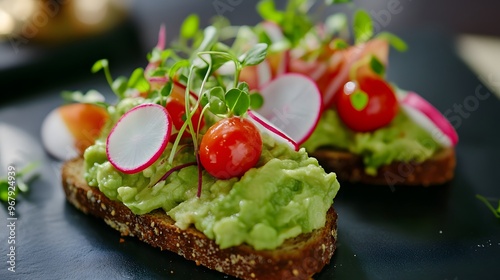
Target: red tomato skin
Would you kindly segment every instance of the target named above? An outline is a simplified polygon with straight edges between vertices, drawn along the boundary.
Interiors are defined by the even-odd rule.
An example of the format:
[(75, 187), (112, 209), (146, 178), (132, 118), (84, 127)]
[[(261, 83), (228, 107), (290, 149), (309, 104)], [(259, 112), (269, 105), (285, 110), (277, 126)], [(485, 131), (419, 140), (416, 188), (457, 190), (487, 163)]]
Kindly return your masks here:
[(357, 87), (368, 94), (368, 104), (363, 110), (359, 111), (354, 108), (350, 100), (350, 92), (343, 91), (338, 100), (337, 109), (339, 116), (346, 125), (351, 129), (358, 132), (370, 132), (385, 126), (389, 124), (398, 113), (398, 102), (393, 90), (387, 83), (379, 78), (373, 77), (364, 77), (358, 81)]
[(205, 170), (213, 176), (219, 179), (227, 179), (241, 176), (258, 162), (262, 151), (262, 139), (259, 131), (256, 126), (248, 120), (237, 117), (233, 117), (220, 120), (208, 129), (207, 133), (204, 135), (200, 144), (200, 160)]
[[(180, 130), (185, 121), (183, 120), (186, 118), (185, 113), (185, 106), (183, 102), (177, 99), (173, 98), (166, 103), (166, 108), (170, 115), (174, 126), (178, 130)], [(201, 115), (201, 109), (199, 106), (197, 110), (191, 119), (194, 129), (195, 127), (197, 132), (205, 125), (204, 119)], [(182, 138), (191, 137), (188, 128), (183, 132)], [(201, 121), (199, 127), (197, 127), (200, 120), (201, 117)]]

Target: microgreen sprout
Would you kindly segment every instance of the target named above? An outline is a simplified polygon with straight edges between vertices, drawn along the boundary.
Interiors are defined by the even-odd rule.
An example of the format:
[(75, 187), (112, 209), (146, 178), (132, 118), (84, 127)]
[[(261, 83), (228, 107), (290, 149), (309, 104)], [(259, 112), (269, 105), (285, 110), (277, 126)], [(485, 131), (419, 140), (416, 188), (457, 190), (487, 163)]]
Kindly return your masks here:
[(484, 203), (487, 207), (493, 214), (496, 218), (500, 218), (500, 199), (499, 201), (497, 209), (494, 208), (488, 199), (481, 195), (477, 194), (476, 197), (478, 199)]
[[(19, 192), (25, 193), (28, 192), (29, 188), (27, 184), (29, 183), (28, 181), (32, 178), (25, 178), (26, 175), (33, 171), (39, 166), (39, 162), (32, 162), (20, 170), (16, 172), (15, 180), (11, 180), (7, 177), (3, 178), (0, 178), (0, 200), (7, 202), (9, 197), (14, 198), (18, 195)], [(12, 187), (15, 186), (14, 196), (9, 195), (9, 187)]]

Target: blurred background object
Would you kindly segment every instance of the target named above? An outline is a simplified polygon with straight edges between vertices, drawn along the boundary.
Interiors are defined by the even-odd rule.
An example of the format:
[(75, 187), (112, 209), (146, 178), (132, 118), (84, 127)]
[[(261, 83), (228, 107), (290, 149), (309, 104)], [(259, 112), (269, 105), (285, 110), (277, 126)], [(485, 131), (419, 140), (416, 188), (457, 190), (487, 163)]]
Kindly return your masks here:
[(24, 41), (32, 39), (37, 42), (41, 42), (53, 44), (106, 31), (115, 26), (123, 20), (127, 13), (129, 1), (115, 0), (18, 0), (14, 1), (10, 0), (0, 0), (0, 36), (5, 40), (22, 40)]
[[(165, 24), (167, 28), (167, 42), (177, 37), (180, 25), (186, 16), (192, 13), (200, 14), (201, 26), (207, 26), (213, 16), (225, 16), (235, 25), (256, 24), (261, 19), (254, 8), (257, 1), (243, 0), (186, 0), (180, 1), (152, 0), (0, 0), (0, 86), (15, 87), (16, 93), (1, 91), (0, 95), (11, 97), (24, 96), (40, 91), (41, 87), (76, 79), (88, 79), (91, 75), (89, 70), (93, 62), (104, 57), (109, 58), (112, 69), (143, 66), (146, 54), (156, 43), (159, 25)], [(500, 37), (500, 29), (495, 21), (500, 7), (500, 0), (480, 0), (472, 2), (464, 0), (459, 0), (452, 2), (425, 0), (414, 1), (410, 0), (355, 0), (351, 3), (335, 5), (327, 8), (322, 7), (323, 0), (318, 0), (316, 4), (319, 8), (314, 9), (321, 18), (338, 11), (350, 13), (356, 8), (360, 7), (368, 11), (374, 20), (376, 32), (389, 31), (403, 37), (419, 32), (437, 33), (454, 38), (459, 38), (463, 35), (487, 36), (494, 41)], [(473, 56), (485, 51), (473, 43), (458, 53), (466, 61), (478, 61)], [(499, 62), (493, 59), (494, 55), (487, 54), (484, 62), (490, 64), (483, 71), (500, 75)], [(277, 7), (283, 7), (287, 1), (283, 0), (276, 0)], [(476, 65), (472, 69), (484, 68)], [(31, 83), (25, 83), (28, 77)], [(478, 41), (485, 41), (483, 36)]]
[(63, 84), (90, 77), (90, 68), (95, 61), (105, 57), (115, 64), (122, 64), (127, 59), (136, 57), (140, 50), (137, 33), (135, 26), (130, 19), (130, 9), (131, 1), (126, 0), (0, 0), (0, 85), (2, 89), (0, 95), (9, 99), (27, 97), (55, 84)]

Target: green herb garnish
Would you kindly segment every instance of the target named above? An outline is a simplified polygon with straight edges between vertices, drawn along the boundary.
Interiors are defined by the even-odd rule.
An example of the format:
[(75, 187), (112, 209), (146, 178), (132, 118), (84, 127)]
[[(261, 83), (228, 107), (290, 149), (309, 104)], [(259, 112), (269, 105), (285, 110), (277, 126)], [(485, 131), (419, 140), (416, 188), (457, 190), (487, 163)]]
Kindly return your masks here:
[(478, 199), (484, 203), (488, 208), (494, 214), (496, 218), (500, 218), (500, 199), (499, 201), (497, 209), (494, 208), (488, 199), (481, 195), (477, 194), (476, 197)]
[[(25, 193), (29, 191), (28, 180), (25, 176), (39, 166), (39, 163), (30, 163), (19, 171), (15, 171), (15, 178), (3, 177), (5, 178), (0, 178), (0, 200), (6, 202), (10, 199), (15, 199), (20, 192)], [(14, 188), (12, 187), (16, 188), (14, 192), (10, 191), (9, 188)]]

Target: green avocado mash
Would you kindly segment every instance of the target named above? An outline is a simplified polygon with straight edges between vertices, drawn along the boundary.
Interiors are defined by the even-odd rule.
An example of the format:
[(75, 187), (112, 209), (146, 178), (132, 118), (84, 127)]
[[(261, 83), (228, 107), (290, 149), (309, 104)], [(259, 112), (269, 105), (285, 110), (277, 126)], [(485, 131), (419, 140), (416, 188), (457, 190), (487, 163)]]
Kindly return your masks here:
[[(157, 162), (138, 174), (126, 175), (116, 170), (107, 159), (105, 151), (105, 142), (102, 138), (85, 151), (85, 178), (90, 186), (97, 187), (110, 199), (121, 201), (136, 214), (143, 214), (161, 208), (176, 221), (176, 225), (182, 229), (193, 225), (223, 248), (246, 243), (257, 249), (273, 249), (281, 245), (284, 240), (324, 226), (327, 211), (331, 206), (334, 198), (339, 189), (339, 184), (334, 173), (327, 174), (318, 164), (317, 160), (308, 156), (304, 149), (296, 152), (285, 145), (278, 143), (272, 138), (263, 134), (263, 151), (257, 166), (246, 172), (244, 176), (227, 180), (217, 180), (204, 171), (201, 198), (196, 197), (198, 185), (198, 173), (197, 166), (190, 166), (172, 173), (166, 180), (156, 183), (171, 167), (195, 161), (192, 148), (186, 147), (176, 156), (172, 166), (168, 165), (166, 159), (170, 153), (171, 143)], [(117, 110), (115, 114), (123, 114), (124, 110)], [(117, 108), (128, 107), (120, 103)], [(136, 102), (127, 101), (130, 106)]]
[(361, 133), (353, 131), (346, 127), (340, 119), (335, 111), (330, 109), (324, 112), (319, 122), (317, 127), (309, 139), (302, 145), (310, 152), (314, 151), (320, 147), (324, 147), (331, 146), (337, 149), (342, 149), (362, 156), (365, 164), (365, 170), (366, 174), (377, 175), (377, 170), (380, 166), (389, 164), (394, 161), (408, 162), (410, 161), (421, 162), (431, 157), (435, 152), (441, 148), (429, 133), (409, 119), (404, 112), (400, 111), (390, 124), (373, 132)]

